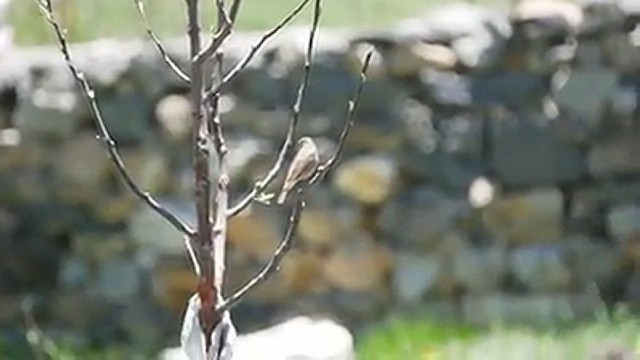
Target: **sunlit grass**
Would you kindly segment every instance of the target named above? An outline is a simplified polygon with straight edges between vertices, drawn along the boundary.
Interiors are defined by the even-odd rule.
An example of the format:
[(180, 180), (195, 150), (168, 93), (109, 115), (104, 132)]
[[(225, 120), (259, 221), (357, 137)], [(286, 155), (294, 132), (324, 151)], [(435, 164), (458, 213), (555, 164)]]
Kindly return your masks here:
[(400, 359), (413, 360), (462, 360), (466, 359), (477, 360), (570, 360), (575, 359), (606, 358), (605, 354), (622, 350), (627, 356), (640, 354), (640, 318), (627, 314), (618, 314), (612, 317), (601, 316), (590, 322), (567, 325), (554, 328), (536, 329), (526, 327), (498, 326), (487, 328), (472, 328), (438, 324), (426, 319), (394, 319), (363, 334), (357, 343), (358, 359), (369, 360)]
[[(132, 0), (56, 0), (57, 7), (71, 38), (75, 41), (83, 41), (100, 37), (124, 37), (141, 36), (142, 29)], [(328, 26), (383, 27), (422, 11), (428, 3), (420, 0), (324, 0), (322, 24)], [(9, 19), (16, 29), (17, 42), (24, 44), (37, 44), (53, 41), (49, 30), (38, 12), (35, 0), (17, 0), (12, 2)], [(299, 0), (243, 0), (237, 28), (247, 30), (259, 30), (271, 27), (299, 2)], [(145, 5), (154, 29), (161, 36), (179, 35), (185, 27), (184, 0), (146, 0)], [(206, 6), (207, 11), (204, 15), (205, 23), (210, 25), (214, 17), (213, 6)], [(297, 24), (305, 24), (309, 22), (310, 8), (297, 19)], [(438, 0), (428, 4), (433, 5), (448, 0)], [(214, 1), (204, 1), (203, 4), (213, 5)]]
[(359, 359), (366, 360), (391, 359), (429, 359), (437, 354), (441, 348), (453, 340), (458, 341), (474, 338), (478, 334), (477, 330), (465, 327), (437, 324), (428, 320), (415, 320), (391, 319), (388, 323), (365, 334), (361, 340), (357, 342)]
[[(129, 38), (142, 35), (143, 31), (135, 9), (133, 0), (55, 0), (54, 3), (73, 41), (84, 41), (104, 37)], [(388, 27), (400, 20), (417, 15), (429, 8), (457, 0), (432, 0), (426, 2), (422, 0), (323, 0), (323, 13), (321, 25), (330, 27), (373, 28), (378, 29)], [(12, 0), (9, 18), (16, 31), (16, 41), (21, 44), (39, 44), (52, 42), (53, 38), (49, 29), (41, 17), (36, 5), (36, 0)], [(241, 30), (260, 30), (272, 27), (301, 0), (243, 0), (237, 27)], [(184, 0), (144, 0), (145, 6), (154, 30), (161, 36), (175, 36), (183, 33), (185, 22)], [(209, 27), (215, 17), (213, 1), (203, 1), (206, 10), (204, 14), (205, 29)], [(473, 3), (494, 6), (506, 6), (509, 0), (467, 0)], [(311, 16), (310, 5), (306, 12), (302, 14), (294, 24), (308, 24)]]

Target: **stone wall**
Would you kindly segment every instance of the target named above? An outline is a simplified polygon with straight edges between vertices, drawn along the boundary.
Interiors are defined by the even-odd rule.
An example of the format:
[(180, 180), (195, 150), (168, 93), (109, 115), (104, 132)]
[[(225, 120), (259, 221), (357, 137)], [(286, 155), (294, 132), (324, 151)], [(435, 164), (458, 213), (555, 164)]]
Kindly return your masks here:
[[(506, 15), (470, 5), (450, 5), (401, 23), (391, 31), (375, 33), (322, 31), (302, 116), (301, 133), (316, 137), (324, 152), (332, 148), (345, 118), (346, 104), (355, 87), (361, 54), (372, 44), (377, 51), (355, 125), (340, 165), (322, 185), (313, 189), (300, 225), (296, 247), (286, 259), (280, 273), (243, 303), (234, 315), (242, 330), (296, 313), (328, 313), (351, 325), (364, 324), (394, 310), (424, 309), (444, 317), (483, 323), (502, 319), (543, 323), (586, 316), (608, 303), (640, 303), (640, 139), (640, 9), (635, 1), (599, 1), (579, 6), (545, 0), (521, 3)], [(37, 317), (58, 335), (93, 342), (121, 340), (156, 346), (163, 337), (175, 341), (180, 313), (195, 284), (180, 235), (126, 191), (94, 136), (90, 117), (55, 47), (16, 49), (0, 54), (0, 324), (19, 336), (20, 304), (26, 293), (34, 296)], [(105, 40), (72, 48), (78, 63), (94, 84), (106, 121), (137, 181), (171, 209), (193, 220), (187, 89), (166, 69), (152, 47), (142, 42), (114, 42)], [(306, 29), (292, 29), (277, 39), (229, 89), (221, 101), (230, 144), (232, 189), (237, 199), (271, 163), (283, 137), (302, 66)], [(284, 210), (257, 205), (229, 222), (228, 288), (238, 287), (266, 262), (279, 240), (286, 221)], [(243, 33), (226, 46), (226, 67), (232, 66), (257, 36)], [(183, 40), (169, 41), (169, 49), (185, 64)]]

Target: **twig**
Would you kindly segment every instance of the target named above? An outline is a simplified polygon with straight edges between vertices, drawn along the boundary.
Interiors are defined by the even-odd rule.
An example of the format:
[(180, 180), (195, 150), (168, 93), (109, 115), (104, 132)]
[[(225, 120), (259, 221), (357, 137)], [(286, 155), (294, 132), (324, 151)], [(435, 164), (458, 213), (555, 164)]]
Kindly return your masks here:
[(361, 67), (358, 86), (352, 99), (348, 103), (348, 108), (346, 120), (342, 130), (340, 134), (336, 149), (332, 157), (319, 166), (315, 174), (309, 182), (309, 186), (316, 183), (326, 176), (332, 169), (343, 152), (345, 143), (350, 131), (354, 124), (355, 120), (355, 111), (356, 111), (367, 79), (366, 74), (373, 54), (373, 50), (369, 50), (365, 55), (362, 67)]
[(239, 9), (242, 0), (234, 0), (231, 7), (231, 11), (229, 13), (224, 9), (224, 0), (216, 0), (216, 6), (218, 10), (218, 22), (216, 31), (208, 45), (197, 54), (193, 60), (201, 64), (217, 52), (225, 40), (231, 35)]
[(225, 8), (225, 0), (216, 0), (216, 7), (218, 15), (217, 24), (217, 26), (216, 24), (218, 30), (225, 26), (232, 26), (232, 21), (229, 14), (228, 13)]
[[(293, 244), (293, 237), (299, 221), (300, 214), (304, 207), (303, 193), (303, 189), (298, 190), (298, 200), (290, 216), (287, 230), (283, 239), (270, 260), (263, 269), (232, 295), (220, 303), (216, 310), (221, 312), (228, 311), (240, 302), (251, 290), (265, 281), (273, 274), (277, 271), (283, 258), (291, 248)], [(311, 185), (319, 181), (335, 164), (340, 157), (343, 148), (349, 133), (355, 121), (355, 114), (366, 80), (366, 75), (373, 53), (372, 49), (366, 53), (360, 73), (360, 79), (355, 93), (353, 99), (349, 101), (347, 117), (341, 133), (335, 153), (330, 159), (320, 166), (316, 173), (309, 183)], [(316, 1), (316, 11), (319, 11), (320, 0)], [(304, 87), (301, 83), (301, 89), (299, 93), (299, 100), (301, 97), (300, 93), (304, 91)], [(294, 106), (294, 115), (296, 110), (296, 106)]]
[(274, 27), (262, 35), (260, 39), (253, 45), (251, 47), (248, 53), (238, 62), (234, 68), (227, 73), (218, 85), (207, 92), (205, 96), (210, 97), (219, 92), (235, 78), (241, 71), (245, 69), (258, 52), (266, 43), (270, 39), (277, 34), (297, 16), (306, 6), (311, 0), (302, 0), (297, 6)]
[(25, 327), (25, 337), (31, 349), (35, 359), (58, 359), (64, 357), (60, 348), (40, 327), (37, 322), (33, 313), (34, 299), (30, 296), (26, 296), (21, 302), (21, 310), (22, 310)]
[(30, 298), (27, 298), (22, 301), (21, 308), (25, 325), (25, 329), (26, 339), (36, 360), (46, 359), (48, 354), (46, 350), (45, 342), (46, 340), (44, 335), (37, 323), (33, 314), (33, 305)]
[(142, 0), (133, 0), (136, 6), (135, 6), (137, 10), (146, 32), (167, 65), (175, 74), (179, 78), (184, 82), (188, 84), (190, 81), (189, 77), (182, 71), (178, 65), (169, 54), (166, 50), (164, 46), (157, 35), (152, 30), (149, 22), (144, 8), (144, 4)]
[(253, 277), (244, 285), (232, 295), (220, 303), (216, 309), (220, 313), (230, 310), (236, 305), (253, 289), (265, 281), (278, 270), (283, 259), (292, 247), (295, 239), (294, 235), (298, 225), (301, 213), (305, 205), (302, 192), (299, 192), (297, 202), (290, 214), (287, 229), (284, 236), (268, 263)]
[(61, 27), (54, 17), (51, 0), (36, 0), (39, 7), (43, 13), (46, 19), (53, 28), (66, 63), (74, 78), (81, 92), (88, 103), (96, 129), (98, 139), (104, 143), (107, 149), (109, 155), (119, 174), (132, 192), (146, 203), (151, 208), (173, 225), (177, 230), (184, 234), (191, 236), (194, 232), (182, 219), (165, 208), (147, 192), (141, 189), (136, 183), (126, 168), (115, 142), (112, 138), (106, 126), (96, 99), (94, 91), (82, 71), (77, 68), (71, 58), (67, 40)]
[(306, 51), (302, 77), (297, 90), (297, 95), (292, 108), (292, 113), (285, 139), (281, 147), (275, 162), (263, 178), (255, 183), (251, 191), (242, 198), (236, 205), (229, 209), (228, 216), (235, 216), (248, 206), (276, 177), (280, 171), (288, 154), (291, 150), (296, 129), (299, 121), (302, 103), (308, 85), (314, 45), (321, 14), (321, 0), (315, 0), (313, 20)]
[(206, 47), (194, 57), (194, 61), (198, 63), (202, 63), (214, 54), (220, 47), (224, 41), (231, 33), (232, 27), (225, 24), (222, 28), (215, 33), (212, 39)]
[(230, 8), (229, 15), (230, 18), (232, 23), (235, 23), (237, 17), (242, 1), (243, 0), (234, 0)]
[(231, 20), (230, 15), (225, 11), (223, 0), (216, 0), (216, 6), (218, 10), (218, 22), (216, 31), (208, 45), (197, 53), (193, 59), (195, 63), (201, 64), (217, 52), (222, 44), (228, 37), (231, 33), (233, 28), (234, 20)]

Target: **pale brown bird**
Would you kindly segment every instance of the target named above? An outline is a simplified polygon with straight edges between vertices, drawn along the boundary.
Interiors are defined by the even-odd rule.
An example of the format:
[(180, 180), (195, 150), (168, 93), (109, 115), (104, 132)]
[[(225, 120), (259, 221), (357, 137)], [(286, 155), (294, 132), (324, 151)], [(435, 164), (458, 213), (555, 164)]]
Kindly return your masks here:
[(283, 186), (277, 201), (279, 204), (283, 204), (288, 194), (297, 184), (310, 178), (316, 170), (320, 162), (318, 150), (314, 141), (308, 137), (303, 137), (299, 139), (297, 147), (297, 152), (290, 165), (284, 181)]

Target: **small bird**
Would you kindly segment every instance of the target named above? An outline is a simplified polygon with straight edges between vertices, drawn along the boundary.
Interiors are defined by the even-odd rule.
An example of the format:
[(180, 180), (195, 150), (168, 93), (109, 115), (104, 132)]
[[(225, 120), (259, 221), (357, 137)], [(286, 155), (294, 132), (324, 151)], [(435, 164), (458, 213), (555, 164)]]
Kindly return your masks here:
[(297, 152), (290, 165), (281, 191), (277, 201), (279, 204), (283, 204), (288, 194), (297, 184), (310, 178), (316, 170), (320, 162), (318, 150), (313, 140), (308, 137), (303, 137), (299, 139), (297, 147)]

